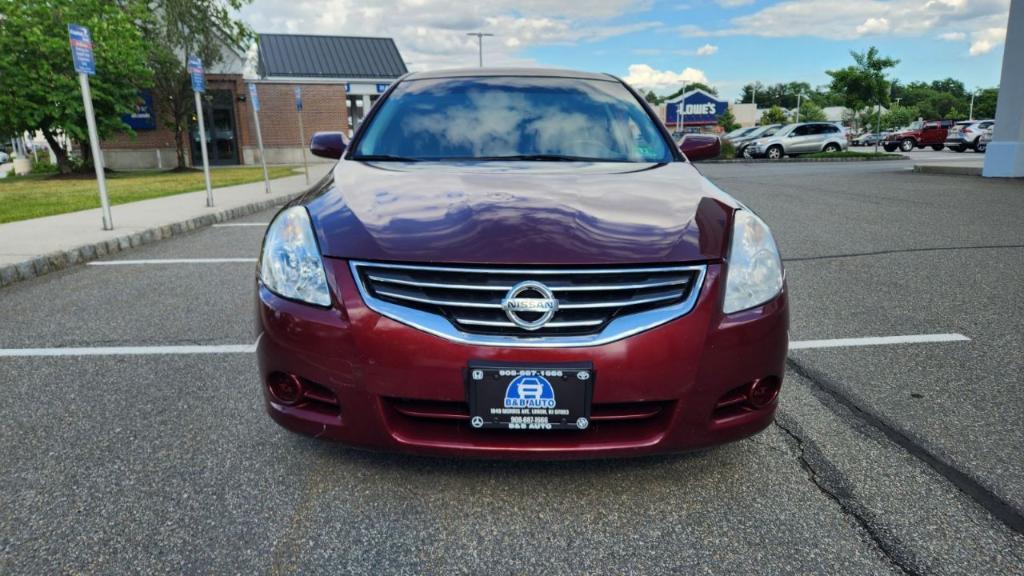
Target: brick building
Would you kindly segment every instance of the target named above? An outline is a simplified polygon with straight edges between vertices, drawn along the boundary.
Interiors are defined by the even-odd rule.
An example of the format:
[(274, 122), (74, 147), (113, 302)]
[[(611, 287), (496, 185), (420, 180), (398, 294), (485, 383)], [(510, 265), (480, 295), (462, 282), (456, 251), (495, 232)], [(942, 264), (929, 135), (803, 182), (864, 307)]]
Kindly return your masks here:
[[(269, 34), (259, 36), (255, 78), (245, 80), (246, 58), (242, 52), (227, 47), (222, 63), (208, 71), (206, 92), (203, 97), (209, 158), (212, 165), (251, 164), (259, 161), (253, 114), (246, 83), (255, 82), (260, 102), (260, 120), (267, 161), (272, 164), (301, 162), (301, 144), (295, 98), (295, 88), (300, 88), (303, 102), (302, 119), (307, 141), (314, 132), (330, 130), (350, 133), (377, 99), (393, 81), (408, 70), (392, 39), (386, 38)], [(103, 142), (104, 158), (107, 166), (113, 169), (166, 168), (176, 165), (176, 151), (173, 131), (163, 126), (158, 103), (145, 94), (141, 94), (136, 114), (124, 119), (136, 132), (135, 136), (119, 135)], [(190, 131), (190, 156), (193, 164), (201, 163), (198, 130), (193, 124)]]

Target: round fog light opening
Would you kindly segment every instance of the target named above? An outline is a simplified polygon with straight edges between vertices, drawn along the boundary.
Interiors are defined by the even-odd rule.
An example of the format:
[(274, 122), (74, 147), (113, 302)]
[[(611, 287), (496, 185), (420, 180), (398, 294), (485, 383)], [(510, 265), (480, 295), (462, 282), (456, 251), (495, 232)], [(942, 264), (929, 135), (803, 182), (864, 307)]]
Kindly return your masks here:
[(303, 396), (303, 388), (300, 379), (294, 375), (292, 375), (276, 372), (271, 374), (268, 380), (268, 388), (272, 396), (282, 404), (291, 405), (295, 404), (300, 401)]
[(748, 401), (754, 408), (761, 408), (766, 406), (775, 400), (779, 392), (780, 386), (779, 380), (775, 377), (767, 377), (755, 381), (752, 385), (748, 393)]

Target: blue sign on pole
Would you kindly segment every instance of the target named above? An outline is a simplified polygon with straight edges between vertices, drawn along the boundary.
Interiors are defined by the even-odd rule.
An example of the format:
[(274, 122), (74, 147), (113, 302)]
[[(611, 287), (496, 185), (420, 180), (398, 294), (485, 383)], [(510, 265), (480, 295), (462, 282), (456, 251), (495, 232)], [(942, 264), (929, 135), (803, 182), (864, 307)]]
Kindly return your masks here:
[(294, 87), (294, 91), (296, 110), (299, 112), (301, 112), (303, 108), (302, 94), (301, 87)]
[(255, 83), (249, 83), (248, 87), (250, 95), (250, 99), (255, 111), (258, 112), (260, 111), (260, 104), (258, 94)]
[(74, 24), (68, 24), (68, 31), (75, 72), (91, 75), (95, 75), (95, 63), (93, 53), (93, 47), (90, 32), (86, 27)]
[(376, 89), (377, 93), (383, 93), (387, 90), (388, 86), (388, 84), (387, 84), (380, 83), (376, 84)]
[(193, 55), (188, 58), (188, 71), (191, 77), (192, 88), (194, 92), (203, 93), (205, 92), (205, 75), (202, 62), (198, 56)]

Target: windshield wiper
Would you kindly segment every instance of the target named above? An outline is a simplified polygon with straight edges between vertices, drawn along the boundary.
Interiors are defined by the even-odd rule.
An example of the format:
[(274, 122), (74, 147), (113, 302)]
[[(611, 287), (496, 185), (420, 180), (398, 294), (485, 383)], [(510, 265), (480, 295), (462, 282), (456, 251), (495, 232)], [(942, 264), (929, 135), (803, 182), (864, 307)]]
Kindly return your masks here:
[(541, 161), (564, 162), (611, 162), (616, 160), (601, 158), (553, 154), (523, 154), (521, 155), (485, 156), (473, 157), (457, 157), (445, 158), (445, 160), (468, 161)]
[(350, 157), (352, 160), (361, 161), (383, 161), (406, 162), (419, 162), (421, 159), (387, 154), (370, 154), (366, 155), (359, 155)]

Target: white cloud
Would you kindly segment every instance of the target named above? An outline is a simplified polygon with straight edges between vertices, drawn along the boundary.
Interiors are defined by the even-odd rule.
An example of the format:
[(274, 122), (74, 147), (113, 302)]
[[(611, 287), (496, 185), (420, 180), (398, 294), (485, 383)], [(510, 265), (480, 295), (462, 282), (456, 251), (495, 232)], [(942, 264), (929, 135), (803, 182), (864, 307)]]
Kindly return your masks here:
[(997, 46), (1005, 41), (1006, 29), (1004, 28), (993, 27), (974, 32), (972, 35), (972, 42), (969, 51), (970, 56), (975, 56), (985, 54), (991, 51)]
[(487, 65), (529, 65), (536, 64), (520, 55), (529, 46), (594, 42), (612, 37), (661, 27), (656, 21), (616, 24), (613, 20), (627, 14), (643, 12), (652, 6), (653, 0), (494, 0), (473, 3), (442, 0), (267, 0), (256, 0), (241, 10), (241, 17), (258, 32), (330, 34), (393, 37), (410, 69), (418, 70), (476, 65), (477, 39), (465, 35), (472, 30), (494, 32), (497, 36), (484, 39), (484, 58)]
[(707, 43), (697, 49), (696, 54), (699, 56), (709, 56), (717, 53), (719, 49), (718, 46)]
[(680, 72), (657, 70), (646, 64), (633, 64), (628, 67), (629, 74), (622, 79), (636, 88), (660, 90), (680, 88), (684, 82), (696, 82), (709, 83), (705, 73), (701, 70), (688, 67)]
[(890, 22), (885, 18), (875, 18), (867, 18), (861, 25), (857, 26), (856, 31), (858, 35), (867, 35), (882, 34), (888, 32), (890, 29)]
[(966, 34), (962, 32), (948, 32), (940, 35), (940, 39), (948, 41), (961, 41), (966, 38)]
[(890, 0), (785, 0), (751, 13), (732, 18), (726, 28), (708, 29), (693, 25), (682, 26), (677, 30), (685, 37), (712, 37), (741, 35), (765, 37), (791, 37), (810, 36), (833, 40), (849, 40), (868, 35), (885, 35), (903, 37), (916, 37), (934, 34), (965, 32), (974, 34), (995, 27), (1005, 27), (1010, 0)]

